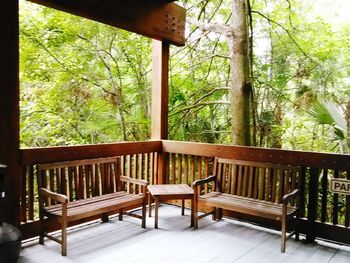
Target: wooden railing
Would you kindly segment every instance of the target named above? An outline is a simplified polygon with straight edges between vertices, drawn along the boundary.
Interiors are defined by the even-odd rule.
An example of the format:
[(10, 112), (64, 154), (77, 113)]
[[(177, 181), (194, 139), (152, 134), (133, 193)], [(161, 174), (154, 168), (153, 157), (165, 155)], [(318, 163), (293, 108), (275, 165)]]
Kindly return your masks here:
[[(151, 142), (137, 142), (79, 146), (57, 147), (26, 149), (21, 150), (22, 171), (20, 189), (20, 211), (21, 229), (26, 239), (37, 235), (38, 225), (37, 221), (39, 217), (38, 212), (38, 198), (37, 175), (37, 165), (46, 163), (67, 161), (107, 157), (120, 156), (121, 164), (121, 174), (130, 177), (144, 179), (152, 183), (157, 183), (158, 154), (161, 150), (161, 141), (155, 141)], [(72, 192), (71, 195), (76, 195), (80, 193)]]
[[(301, 210), (302, 215), (301, 224), (301, 232), (307, 235), (307, 240), (312, 241), (317, 237), (323, 238), (345, 243), (350, 244), (350, 230), (349, 226), (350, 214), (350, 196), (340, 196), (329, 191), (329, 181), (330, 177), (350, 179), (350, 155), (345, 155), (270, 149), (249, 147), (229, 146), (199, 143), (168, 141), (162, 142), (164, 152), (169, 154), (169, 172), (165, 181), (173, 183), (192, 183), (195, 179), (203, 178), (210, 174), (212, 170), (213, 159), (216, 157), (237, 159), (249, 161), (255, 161), (297, 166), (301, 166), (304, 172), (300, 182), (302, 191), (301, 200)], [(265, 224), (266, 222), (257, 221), (258, 223)], [(203, 190), (207, 192), (208, 188)]]
[[(191, 185), (194, 180), (205, 177), (212, 173), (212, 165), (215, 157), (240, 159), (240, 160), (264, 162), (288, 165), (302, 166), (304, 176), (300, 180), (302, 194), (301, 198), (302, 218), (300, 222), (301, 232), (307, 235), (307, 239), (311, 241), (316, 237), (327, 239), (350, 244), (350, 197), (331, 193), (329, 189), (329, 178), (350, 178), (350, 155), (345, 155), (269, 149), (185, 142), (169, 141), (151, 141), (149, 142), (139, 142), (78, 146), (25, 149), (21, 150), (21, 157), (22, 171), (20, 189), (21, 193), (20, 200), (20, 210), (21, 228), (25, 237), (31, 237), (37, 235), (38, 228), (36, 166), (40, 163), (45, 163), (115, 156), (120, 156), (122, 163), (122, 174), (132, 177), (146, 179), (152, 184), (161, 182), (170, 183), (184, 183)], [(265, 225), (269, 222), (257, 222)], [(204, 188), (205, 193), (211, 189)], [(234, 214), (226, 214), (230, 216), (237, 216)]]

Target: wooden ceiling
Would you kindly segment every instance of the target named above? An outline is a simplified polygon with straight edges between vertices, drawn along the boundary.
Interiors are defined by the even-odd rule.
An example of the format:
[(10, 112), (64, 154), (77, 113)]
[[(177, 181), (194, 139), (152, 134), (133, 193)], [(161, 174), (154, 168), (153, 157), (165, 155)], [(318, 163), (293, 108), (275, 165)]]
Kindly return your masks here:
[(181, 46), (185, 44), (185, 28), (186, 10), (169, 0), (81, 0), (29, 0), (29, 1), (79, 16), (133, 32), (155, 39), (167, 42), (174, 45)]

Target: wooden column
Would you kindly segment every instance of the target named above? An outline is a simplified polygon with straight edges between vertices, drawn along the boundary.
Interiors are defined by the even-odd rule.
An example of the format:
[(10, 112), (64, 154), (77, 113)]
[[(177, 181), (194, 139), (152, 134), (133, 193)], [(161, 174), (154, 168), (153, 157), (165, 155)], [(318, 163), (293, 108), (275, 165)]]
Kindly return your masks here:
[[(156, 40), (153, 40), (152, 61), (152, 115), (151, 138), (152, 140), (167, 139), (168, 137), (168, 88), (169, 66), (169, 43)], [(167, 177), (166, 173), (168, 164), (168, 158), (164, 153), (160, 153), (158, 161), (158, 183), (165, 183)]]
[(0, 9), (2, 13), (0, 17), (0, 33), (1, 37), (0, 46), (0, 163), (5, 163), (8, 167), (5, 177), (5, 187), (6, 191), (5, 206), (5, 220), (15, 225), (19, 225), (19, 184), (20, 174), (19, 151), (19, 39), (18, 4), (18, 0), (2, 0), (0, 3)]
[(153, 40), (152, 61), (152, 122), (151, 139), (167, 139), (168, 133), (168, 97), (169, 55), (169, 45), (168, 43), (156, 40)]

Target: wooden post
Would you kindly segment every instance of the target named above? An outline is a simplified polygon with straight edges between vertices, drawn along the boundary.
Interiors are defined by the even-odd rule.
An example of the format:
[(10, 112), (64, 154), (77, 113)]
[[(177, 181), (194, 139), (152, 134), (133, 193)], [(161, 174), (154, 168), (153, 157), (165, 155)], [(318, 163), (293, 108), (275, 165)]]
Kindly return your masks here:
[(0, 46), (0, 132), (0, 163), (6, 164), (8, 168), (5, 177), (5, 187), (6, 191), (5, 206), (5, 219), (12, 224), (19, 226), (19, 204), (20, 174), (19, 151), (19, 32), (18, 1), (14, 0), (2, 0), (0, 3), (0, 9), (3, 13), (0, 17), (0, 33), (1, 37)]
[(157, 40), (153, 40), (152, 61), (153, 65), (152, 66), (152, 130), (151, 139), (167, 139), (168, 134), (168, 95), (169, 57), (169, 43), (163, 42)]
[[(153, 65), (152, 66), (152, 116), (151, 139), (157, 140), (162, 139), (168, 139), (168, 87), (169, 65), (169, 43), (156, 40), (153, 40), (152, 61)], [(158, 156), (158, 178), (157, 182), (161, 184), (166, 182), (167, 174), (168, 158), (166, 154), (160, 153)]]

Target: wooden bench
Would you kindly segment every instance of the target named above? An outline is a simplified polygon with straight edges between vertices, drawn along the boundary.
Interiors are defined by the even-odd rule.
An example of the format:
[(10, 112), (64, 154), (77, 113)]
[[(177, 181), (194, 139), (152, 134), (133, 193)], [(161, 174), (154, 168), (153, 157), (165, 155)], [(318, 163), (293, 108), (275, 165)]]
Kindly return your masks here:
[[(259, 217), (275, 220), (281, 222), (281, 252), (285, 252), (286, 240), (295, 234), (298, 241), (299, 235), (297, 226), (299, 194), (298, 183), (298, 179), (301, 173), (301, 167), (273, 164), (247, 161), (216, 158), (213, 167), (214, 174), (204, 179), (196, 180), (193, 184), (195, 194), (194, 221), (194, 227), (198, 229), (198, 219), (202, 218), (213, 213), (213, 219), (221, 219), (222, 215), (222, 209), (233, 211)], [(198, 203), (214, 208), (209, 212), (198, 216)], [(296, 219), (295, 230), (287, 237), (287, 224), (292, 218)], [(201, 188), (204, 184), (209, 191), (201, 195)], [(213, 181), (214, 184), (205, 185)]]
[[(119, 220), (122, 220), (123, 213), (131, 208), (142, 207), (142, 216), (131, 213), (128, 214), (142, 219), (142, 228), (145, 228), (146, 222), (146, 193), (147, 181), (126, 177), (120, 175), (120, 159), (116, 157), (103, 158), (43, 164), (38, 164), (39, 202), (40, 226), (40, 234), (39, 243), (44, 245), (44, 236), (61, 244), (61, 252), (63, 256), (67, 255), (67, 224), (70, 222), (83, 219), (95, 218), (100, 216), (103, 222), (108, 222), (108, 215), (115, 213), (119, 213)], [(52, 219), (61, 224), (62, 237), (59, 239), (47, 233), (48, 226)], [(137, 191), (137, 194), (131, 193), (130, 190)]]

